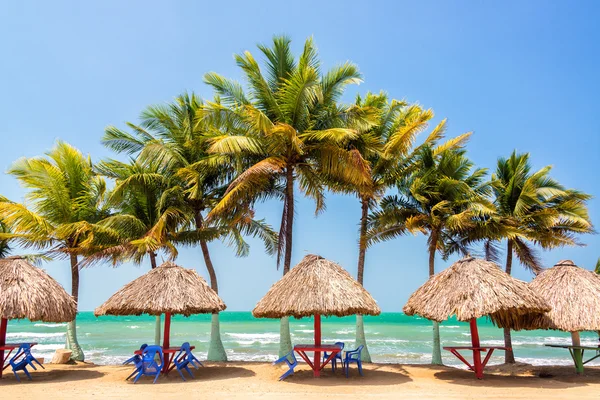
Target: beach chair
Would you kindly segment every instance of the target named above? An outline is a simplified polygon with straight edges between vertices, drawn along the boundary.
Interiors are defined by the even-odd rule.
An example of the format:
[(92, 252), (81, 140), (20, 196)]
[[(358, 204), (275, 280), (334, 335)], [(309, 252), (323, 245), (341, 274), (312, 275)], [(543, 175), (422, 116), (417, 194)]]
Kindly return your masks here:
[(190, 364), (195, 368), (198, 369), (199, 367), (203, 367), (203, 365), (200, 360), (195, 357), (191, 350), (191, 346), (190, 346), (189, 342), (186, 342), (182, 344), (181, 349), (185, 351), (186, 355), (189, 360)]
[(282, 357), (274, 362), (273, 361), (273, 365), (276, 365), (283, 362), (286, 362), (289, 368), (289, 370), (285, 372), (282, 376), (279, 377), (279, 381), (280, 381), (286, 378), (294, 373), (294, 369), (297, 365), (297, 361), (294, 354), (294, 353), (293, 349), (292, 351)]
[(181, 347), (179, 351), (174, 358), (173, 362), (178, 372), (183, 380), (186, 381), (186, 380), (182, 372), (184, 368), (193, 379), (195, 377), (189, 368), (190, 364), (196, 368), (194, 361), (195, 360), (202, 365), (192, 353), (188, 342), (184, 342)]
[[(138, 372), (141, 367), (142, 359), (141, 355), (137, 355), (137, 354), (125, 361), (122, 365), (127, 365), (131, 363), (132, 363), (136, 366), (135, 367), (134, 371), (125, 379), (127, 380), (129, 379)], [(144, 345), (140, 346), (140, 349), (143, 353), (143, 350), (149, 345), (145, 344), (142, 344)]]
[(348, 351), (345, 356), (344, 363), (345, 372), (347, 379), (349, 376), (349, 363), (355, 363), (357, 364), (360, 375), (363, 376), (362, 368), (361, 353), (364, 346), (360, 345), (356, 350)]
[(41, 363), (32, 355), (30, 351), (31, 347), (29, 343), (24, 343), (19, 346), (16, 354), (9, 360), (9, 365), (11, 365), (14, 374), (18, 382), (20, 382), (20, 379), (17, 373), (17, 371), (21, 370), (25, 373), (29, 380), (33, 380), (32, 379), (27, 369), (28, 365), (32, 367), (34, 370), (38, 370), (34, 364), (35, 362), (43, 369), (45, 369)]
[[(147, 346), (143, 351), (141, 359), (141, 364), (139, 369), (138, 374), (134, 380), (134, 384), (138, 381), (140, 377), (144, 375), (149, 376), (155, 376), (153, 383), (155, 383), (157, 379), (161, 372), (164, 362), (164, 357), (162, 349), (160, 346), (153, 345), (151, 346)], [(157, 356), (159, 360), (157, 362)]]
[[(339, 351), (334, 357), (331, 361), (332, 370), (334, 373), (337, 367), (337, 360), (339, 360), (343, 368), (344, 362), (342, 356), (342, 352), (343, 351)], [(343, 349), (345, 345), (343, 342), (336, 342), (335, 345), (337, 345), (342, 350), (343, 350)], [(324, 362), (328, 359), (330, 355), (326, 352), (324, 352), (323, 355), (323, 362)]]

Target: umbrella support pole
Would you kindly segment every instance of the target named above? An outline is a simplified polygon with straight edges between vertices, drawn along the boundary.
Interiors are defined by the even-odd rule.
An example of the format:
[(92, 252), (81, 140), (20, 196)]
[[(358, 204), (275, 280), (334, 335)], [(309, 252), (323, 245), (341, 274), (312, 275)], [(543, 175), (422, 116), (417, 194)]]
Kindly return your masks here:
[[(574, 361), (577, 374), (582, 374), (584, 371), (583, 354), (583, 350), (574, 348), (572, 352), (572, 356)], [(581, 346), (580, 341), (580, 336), (579, 332), (571, 332), (572, 342), (572, 346)]]
[[(321, 315), (317, 313), (314, 317), (314, 332), (315, 346), (317, 347), (321, 346)], [(321, 355), (320, 351), (314, 351), (314, 361), (313, 365), (317, 367), (314, 370), (314, 377), (320, 377), (320, 361)]]
[[(0, 346), (4, 346), (6, 344), (5, 342), (6, 338), (7, 324), (8, 320), (5, 318), (1, 318), (0, 321)], [(4, 350), (0, 350), (0, 378), (2, 377), (2, 373), (4, 368)]]
[(170, 346), (170, 334), (171, 314), (169, 313), (165, 313), (164, 331), (163, 340), (163, 349), (169, 348)]
[(481, 351), (477, 325), (476, 318), (471, 318), (470, 323), (471, 339), (473, 350), (473, 368), (476, 375), (477, 379), (483, 379), (483, 366), (481, 358)]

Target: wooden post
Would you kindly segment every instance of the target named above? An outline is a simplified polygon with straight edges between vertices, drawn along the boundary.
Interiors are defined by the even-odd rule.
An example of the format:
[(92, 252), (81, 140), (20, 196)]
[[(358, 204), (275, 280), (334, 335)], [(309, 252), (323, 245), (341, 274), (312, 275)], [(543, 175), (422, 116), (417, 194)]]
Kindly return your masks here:
[[(581, 350), (579, 349), (573, 349), (573, 356), (577, 373), (578, 374), (582, 374), (584, 371), (583, 361), (582, 357), (583, 355)], [(572, 345), (575, 346), (580, 346), (580, 333), (578, 332), (571, 332), (572, 341)]]
[[(1, 318), (0, 323), (0, 346), (4, 346), (6, 343), (6, 338), (7, 324), (8, 320), (5, 318)], [(2, 373), (4, 366), (4, 350), (0, 350), (0, 378), (2, 377)]]
[(170, 346), (170, 334), (171, 314), (169, 313), (165, 313), (164, 333), (163, 338), (163, 349), (169, 348)]
[[(481, 352), (478, 348), (477, 350), (473, 349), (473, 365), (477, 379), (483, 379), (483, 368), (481, 360)], [(475, 318), (471, 318), (470, 323), (471, 337), (472, 347), (479, 348), (480, 346), (480, 342), (479, 338), (478, 333), (477, 323)]]
[[(315, 347), (321, 346), (321, 317), (319, 313), (314, 316), (314, 331)], [(314, 363), (313, 361), (314, 368), (314, 377), (319, 377), (320, 375), (321, 355), (321, 351), (314, 351)]]

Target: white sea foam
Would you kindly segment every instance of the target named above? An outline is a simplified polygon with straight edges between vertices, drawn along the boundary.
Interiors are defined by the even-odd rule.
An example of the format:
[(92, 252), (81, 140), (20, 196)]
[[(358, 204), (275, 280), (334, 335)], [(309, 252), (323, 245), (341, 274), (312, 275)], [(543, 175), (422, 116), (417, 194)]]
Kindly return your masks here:
[(128, 328), (133, 329), (138, 329), (141, 327), (137, 325), (130, 325), (132, 326), (127, 326)]
[(66, 334), (65, 332), (47, 333), (25, 332), (10, 332), (12, 333), (7, 333), (6, 337), (11, 339), (24, 338), (35, 338), (40, 339), (53, 338), (57, 338), (65, 336)]
[(65, 327), (68, 325), (65, 323), (35, 323), (34, 326), (37, 327), (47, 327), (54, 328), (61, 327)]
[[(314, 333), (314, 330), (312, 329), (298, 329), (300, 330), (295, 330), (295, 332), (302, 333)], [(336, 333), (338, 333), (337, 331)]]
[(352, 329), (342, 329), (340, 330), (334, 331), (335, 334), (345, 335), (354, 333), (355, 331)]

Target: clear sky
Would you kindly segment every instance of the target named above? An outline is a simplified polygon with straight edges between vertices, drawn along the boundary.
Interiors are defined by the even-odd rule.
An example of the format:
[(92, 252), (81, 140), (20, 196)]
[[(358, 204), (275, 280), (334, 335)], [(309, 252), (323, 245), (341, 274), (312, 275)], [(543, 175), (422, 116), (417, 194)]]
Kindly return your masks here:
[[(595, 225), (600, 225), (600, 180), (597, 173), (600, 160), (600, 100), (600, 36), (597, 19), (600, 3), (593, 1), (564, 2), (404, 1), (311, 1), (293, 2), (273, 1), (172, 2), (132, 1), (56, 2), (7, 1), (0, 4), (0, 150), (0, 167), (5, 171), (16, 158), (44, 154), (58, 138), (69, 142), (97, 160), (112, 155), (99, 143), (105, 126), (135, 120), (146, 105), (167, 102), (185, 90), (194, 90), (207, 99), (213, 95), (201, 79), (207, 71), (216, 71), (228, 77), (241, 78), (232, 56), (247, 49), (257, 53), (256, 43), (268, 43), (274, 34), (288, 34), (298, 50), (307, 37), (313, 35), (325, 67), (350, 60), (358, 64), (364, 76), (364, 83), (348, 91), (347, 102), (358, 92), (386, 90), (391, 96), (434, 108), (437, 121), (447, 116), (450, 136), (475, 131), (468, 148), (470, 157), (481, 167), (494, 168), (498, 156), (508, 156), (513, 149), (531, 153), (535, 168), (553, 164), (552, 175), (567, 186), (593, 194), (589, 212)], [(355, 198), (329, 195), (327, 212), (315, 219), (311, 202), (299, 199), (294, 236), (294, 264), (307, 253), (320, 253), (356, 273), (359, 203)], [(365, 285), (385, 311), (400, 311), (408, 295), (427, 279), (427, 257), (424, 237), (408, 237), (372, 247), (367, 254)], [(236, 259), (229, 248), (217, 243), (210, 246), (219, 279), (220, 293), (230, 310), (250, 310), (280, 275), (274, 259), (265, 255), (259, 243), (254, 242), (249, 258)], [(149, 266), (100, 266), (81, 271), (80, 310), (92, 310), (127, 282), (146, 272)], [(600, 254), (600, 238), (596, 235), (581, 238), (588, 247), (561, 249), (542, 254), (547, 267), (566, 257), (583, 267), (592, 268)], [(182, 250), (177, 263), (207, 276), (199, 248)], [(12, 177), (0, 174), (0, 193), (14, 200), (21, 200), (24, 192)], [(70, 287), (68, 261), (56, 261), (43, 266), (65, 286)], [(282, 204), (271, 202), (260, 205), (257, 213), (277, 228)], [(532, 277), (519, 266), (514, 268), (516, 277), (527, 280)], [(438, 259), (437, 271), (448, 265)]]

